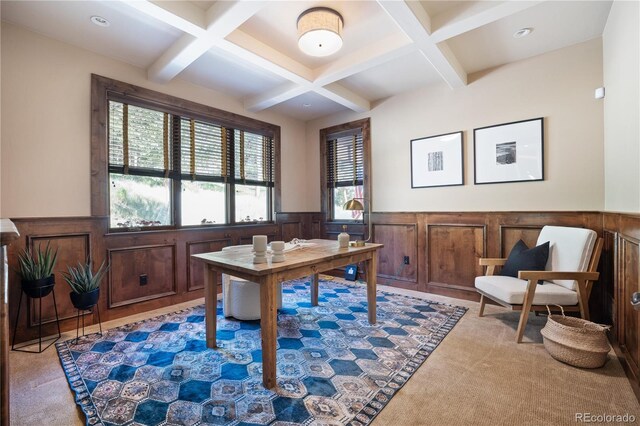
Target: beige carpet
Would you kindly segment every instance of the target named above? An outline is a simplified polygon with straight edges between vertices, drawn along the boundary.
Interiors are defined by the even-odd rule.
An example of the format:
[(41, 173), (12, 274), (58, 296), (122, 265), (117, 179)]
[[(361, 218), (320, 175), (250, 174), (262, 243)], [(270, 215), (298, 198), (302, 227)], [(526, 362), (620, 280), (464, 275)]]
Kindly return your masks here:
[[(604, 368), (594, 370), (577, 369), (553, 360), (544, 349), (539, 331), (547, 318), (531, 316), (524, 343), (517, 345), (514, 340), (518, 314), (493, 306), (487, 306), (485, 318), (477, 317), (479, 304), (450, 298), (380, 286), (380, 289), (468, 307), (468, 311), (440, 345), (374, 421), (374, 425), (552, 425), (576, 424), (576, 413), (589, 413), (593, 415), (632, 415), (640, 422), (640, 407), (620, 365), (612, 351)], [(77, 407), (59, 362), (55, 348), (51, 347), (42, 354), (11, 353), (11, 426), (38, 425), (66, 426), (84, 424), (84, 415)], [(102, 324), (105, 329), (202, 303), (198, 300)], [(64, 334), (63, 339), (75, 338), (75, 331)]]

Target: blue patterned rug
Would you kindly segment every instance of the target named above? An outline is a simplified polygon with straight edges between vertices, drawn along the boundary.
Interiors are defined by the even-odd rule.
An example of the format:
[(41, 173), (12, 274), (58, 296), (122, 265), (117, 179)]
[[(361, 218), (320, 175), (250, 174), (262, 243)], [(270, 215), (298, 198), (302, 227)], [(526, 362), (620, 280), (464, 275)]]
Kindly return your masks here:
[(222, 308), (218, 308), (218, 350), (207, 349), (205, 344), (204, 309), (202, 305), (109, 330), (101, 337), (89, 334), (74, 345), (71, 340), (56, 345), (65, 374), (89, 425), (311, 425), (364, 425), (370, 423), (445, 337), (465, 312), (464, 308), (378, 291), (377, 298), (377, 324), (372, 326), (367, 321), (366, 289), (364, 285), (347, 285), (336, 282), (320, 280), (320, 306), (311, 307), (308, 281), (296, 280), (283, 284), (283, 307), (278, 314), (277, 389), (267, 390), (262, 385), (260, 321), (240, 321), (222, 318)]

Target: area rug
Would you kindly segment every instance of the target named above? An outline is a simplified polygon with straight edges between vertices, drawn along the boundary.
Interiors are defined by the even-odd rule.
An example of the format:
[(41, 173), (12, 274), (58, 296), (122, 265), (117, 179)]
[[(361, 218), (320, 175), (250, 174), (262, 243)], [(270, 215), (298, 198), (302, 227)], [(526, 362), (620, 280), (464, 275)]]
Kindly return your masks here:
[(349, 285), (332, 281), (320, 281), (319, 307), (311, 307), (309, 281), (295, 280), (283, 284), (283, 306), (278, 315), (277, 386), (271, 391), (262, 386), (260, 322), (224, 319), (218, 307), (218, 350), (207, 349), (205, 342), (204, 306), (198, 306), (109, 330), (101, 336), (89, 334), (76, 343), (71, 340), (56, 345), (65, 374), (89, 425), (322, 425), (364, 425), (370, 423), (445, 337), (465, 312), (465, 308), (379, 291), (377, 295), (377, 324), (369, 325), (367, 318), (366, 287), (361, 284)]

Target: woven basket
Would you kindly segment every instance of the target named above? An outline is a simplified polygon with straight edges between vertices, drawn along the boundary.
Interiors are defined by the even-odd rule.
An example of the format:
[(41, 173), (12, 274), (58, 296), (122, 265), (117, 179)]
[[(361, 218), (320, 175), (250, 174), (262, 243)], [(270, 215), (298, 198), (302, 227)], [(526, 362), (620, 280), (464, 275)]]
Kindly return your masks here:
[(579, 318), (565, 316), (562, 309), (562, 315), (552, 315), (550, 311), (546, 325), (541, 331), (545, 347), (552, 357), (562, 362), (581, 368), (598, 368), (603, 366), (606, 361), (610, 347), (605, 332), (611, 327), (601, 325)]

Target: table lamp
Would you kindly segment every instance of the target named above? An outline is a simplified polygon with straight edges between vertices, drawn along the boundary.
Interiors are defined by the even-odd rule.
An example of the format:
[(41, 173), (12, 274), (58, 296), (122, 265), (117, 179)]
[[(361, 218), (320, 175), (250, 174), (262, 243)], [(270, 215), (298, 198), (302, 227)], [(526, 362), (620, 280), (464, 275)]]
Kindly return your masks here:
[[(365, 209), (363, 203), (357, 200), (367, 201), (363, 198), (353, 198), (345, 203), (343, 206), (343, 210), (363, 211), (363, 224), (365, 224)], [(367, 241), (368, 243), (371, 238), (372, 230), (371, 220), (369, 216), (369, 227), (368, 238), (365, 240), (355, 240), (355, 247), (360, 247), (364, 246)], [(371, 207), (370, 204), (369, 202), (369, 207)], [(369, 214), (370, 217), (370, 211)]]

